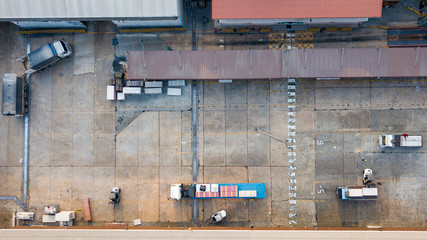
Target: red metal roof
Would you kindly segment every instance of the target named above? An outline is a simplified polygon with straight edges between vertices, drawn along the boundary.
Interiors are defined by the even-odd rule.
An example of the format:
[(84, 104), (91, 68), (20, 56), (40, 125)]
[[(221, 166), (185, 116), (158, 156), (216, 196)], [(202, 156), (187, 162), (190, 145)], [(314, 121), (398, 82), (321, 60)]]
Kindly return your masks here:
[(280, 19), (301, 18), (343, 18), (366, 17), (381, 17), (382, 7), (382, 0), (212, 0), (212, 19), (267, 19), (276, 18)]
[(264, 50), (212, 51), (166, 51), (128, 52), (127, 60), (128, 66), (128, 79), (134, 80), (153, 79), (165, 80), (170, 79), (197, 79), (201, 80), (224, 79), (252, 79), (297, 78), (322, 78), (371, 77), (410, 77), (427, 76), (427, 48), (366, 48), (322, 49), (304, 49), (281, 50)]

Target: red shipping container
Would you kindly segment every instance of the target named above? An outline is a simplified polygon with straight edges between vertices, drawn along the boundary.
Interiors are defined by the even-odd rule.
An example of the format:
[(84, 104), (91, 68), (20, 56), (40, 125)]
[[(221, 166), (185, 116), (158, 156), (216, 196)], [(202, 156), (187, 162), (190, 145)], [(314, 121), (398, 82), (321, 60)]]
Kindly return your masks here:
[(238, 196), (237, 189), (238, 191), (238, 187), (236, 186), (222, 186), (220, 187), (221, 197), (236, 197)]
[(84, 198), (83, 201), (84, 206), (85, 218), (84, 216), (85, 221), (90, 221), (92, 220), (91, 217), (90, 209), (89, 200), (88, 198)]

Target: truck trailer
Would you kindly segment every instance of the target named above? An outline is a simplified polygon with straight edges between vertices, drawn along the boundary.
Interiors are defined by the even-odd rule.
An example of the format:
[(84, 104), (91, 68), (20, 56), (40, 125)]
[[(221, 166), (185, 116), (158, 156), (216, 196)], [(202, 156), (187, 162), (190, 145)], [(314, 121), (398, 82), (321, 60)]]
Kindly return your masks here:
[(170, 190), (172, 199), (179, 200), (182, 198), (200, 199), (225, 198), (266, 198), (266, 187), (265, 183), (232, 183), (230, 184), (216, 183), (214, 184), (196, 184), (192, 185), (176, 184), (172, 184)]
[(63, 41), (54, 41), (56, 42), (46, 44), (43, 46), (16, 60), (23, 63), (25, 70), (25, 74), (30, 74), (38, 71), (51, 65), (56, 62), (61, 60), (64, 58), (68, 57), (72, 54), (72, 50), (70, 46), (67, 42)]
[(25, 76), (21, 77), (17, 77), (17, 75), (13, 73), (6, 73), (2, 80), (2, 116), (23, 116), (28, 111), (27, 106), (28, 101), (27, 99), (28, 93), (28, 89), (26, 81)]
[(406, 147), (422, 147), (422, 136), (420, 135), (410, 135), (404, 134), (400, 135), (390, 134), (382, 134), (379, 136), (379, 140), (378, 142), (381, 148), (385, 148)]
[(336, 192), (338, 200), (377, 200), (378, 194), (378, 190), (376, 187), (358, 186), (350, 186), (346, 187), (337, 187), (337, 191)]

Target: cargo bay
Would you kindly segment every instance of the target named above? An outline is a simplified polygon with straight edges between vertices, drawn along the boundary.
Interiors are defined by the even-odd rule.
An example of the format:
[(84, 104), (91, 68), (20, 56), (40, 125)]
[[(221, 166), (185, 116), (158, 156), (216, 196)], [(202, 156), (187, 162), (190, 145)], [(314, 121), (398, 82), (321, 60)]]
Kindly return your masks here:
[[(192, 112), (193, 96), (197, 101), (197, 183), (267, 183), (267, 196), (263, 199), (214, 199), (198, 200), (198, 221), (202, 223), (221, 208), (227, 210), (227, 220), (220, 226), (267, 227), (359, 227), (374, 226), (406, 228), (426, 227), (425, 185), (426, 177), (426, 148), (381, 150), (377, 142), (381, 133), (425, 135), (426, 102), (425, 51), (411, 48), (407, 62), (418, 75), (386, 77), (377, 76), (329, 78), (323, 75), (299, 77), (272, 76), (255, 62), (256, 51), (250, 51), (248, 46), (230, 46), (236, 50), (245, 50), (247, 71), (253, 74), (266, 74), (255, 79), (233, 77), (222, 83), (216, 78), (186, 78), (180, 75), (147, 80), (162, 80), (166, 87), (169, 80), (186, 79), (186, 85), (181, 88), (181, 96), (128, 94), (125, 101), (106, 101), (107, 89), (113, 77), (111, 70), (129, 51), (140, 51), (143, 37), (148, 70), (153, 69), (148, 52), (173, 46), (176, 62), (176, 69), (185, 68), (184, 50), (190, 50), (187, 34), (163, 34), (161, 43), (150, 41), (150, 37), (109, 33), (111, 25), (99, 23), (90, 27), (96, 34), (53, 35), (32, 37), (30, 41), (33, 49), (55, 40), (64, 39), (73, 46), (74, 55), (51, 68), (31, 76), (29, 198), (28, 211), (35, 212), (35, 224), (41, 224), (44, 205), (59, 205), (60, 209), (76, 211), (75, 226), (101, 226), (106, 223), (121, 222), (133, 225), (135, 219), (141, 219), (141, 226), (170, 227), (193, 226), (192, 212), (193, 200), (174, 201), (170, 198), (170, 185), (174, 183), (193, 184), (193, 131)], [(22, 200), (22, 119), (1, 117), (1, 135), (4, 140), (1, 145), (1, 177), (3, 181), (2, 195), (16, 196)], [(362, 171), (367, 168), (373, 169), (378, 188), (378, 201), (337, 201), (336, 187), (362, 184)], [(6, 57), (2, 59), (1, 72), (23, 72), (22, 65), (13, 61), (24, 54), (27, 43), (25, 36), (10, 34), (0, 46)], [(5, 201), (1, 208), (1, 217), (4, 227), (9, 227), (11, 210), (22, 211), (13, 201)], [(108, 195), (114, 185), (121, 188), (121, 203), (115, 210), (109, 203)], [(92, 222), (84, 221), (83, 198), (90, 198)], [(384, 60), (387, 50), (374, 49), (374, 65)], [(299, 62), (311, 61), (310, 54), (299, 52)], [(277, 51), (282, 65), (286, 65), (286, 51)], [(337, 64), (341, 64), (341, 49), (337, 49)], [(253, 46), (259, 49), (268, 49), (268, 44)], [(17, 30), (9, 26), (3, 30), (13, 32)], [(218, 60), (217, 69), (226, 64)], [(209, 59), (215, 69), (214, 58)]]

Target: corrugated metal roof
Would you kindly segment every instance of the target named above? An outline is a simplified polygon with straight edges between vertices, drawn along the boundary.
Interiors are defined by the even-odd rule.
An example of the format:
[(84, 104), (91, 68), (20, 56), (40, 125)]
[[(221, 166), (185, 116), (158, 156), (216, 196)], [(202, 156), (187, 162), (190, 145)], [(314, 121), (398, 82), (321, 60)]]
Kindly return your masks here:
[(275, 18), (279, 19), (300, 18), (337, 18), (370, 17), (381, 17), (382, 7), (382, 0), (262, 0), (214, 0), (212, 3), (212, 19), (252, 19)]
[(295, 78), (332, 78), (355, 77), (408, 77), (427, 76), (427, 48), (378, 48), (347, 48), (343, 49), (311, 49), (307, 50), (297, 49), (279, 51), (275, 50), (252, 50), (229, 51), (168, 51), (128, 52), (128, 79), (199, 79), (203, 80), (218, 79), (261, 79), (290, 77)]
[(43, 19), (47, 20), (58, 19), (117, 19), (121, 20), (128, 19), (154, 18), (171, 17), (178, 17), (179, 12), (182, 7), (182, 0), (0, 0), (0, 19), (5, 20), (34, 19)]

